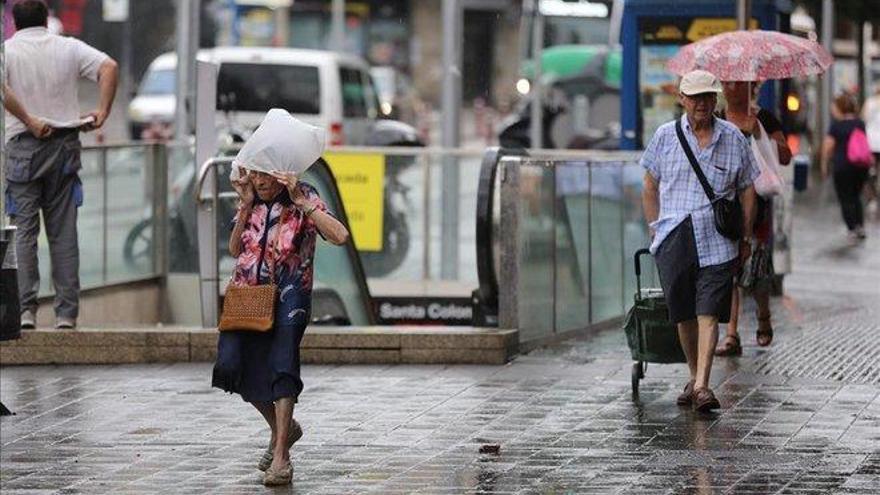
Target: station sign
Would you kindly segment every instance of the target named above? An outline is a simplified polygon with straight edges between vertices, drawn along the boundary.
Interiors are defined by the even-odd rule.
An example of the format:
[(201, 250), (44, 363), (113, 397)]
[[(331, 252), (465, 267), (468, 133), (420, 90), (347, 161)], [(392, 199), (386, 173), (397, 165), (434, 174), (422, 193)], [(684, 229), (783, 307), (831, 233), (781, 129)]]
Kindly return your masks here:
[(468, 326), (473, 325), (473, 310), (471, 299), (467, 297), (391, 297), (373, 296), (373, 303), (376, 316), (376, 320), (379, 325), (429, 325), (452, 326)]
[[(726, 32), (737, 30), (736, 18), (699, 17), (693, 18), (684, 17), (662, 18), (641, 18), (640, 27), (642, 44), (671, 44), (682, 45), (701, 40), (705, 38)], [(752, 18), (750, 22), (750, 29), (758, 29), (758, 19)]]

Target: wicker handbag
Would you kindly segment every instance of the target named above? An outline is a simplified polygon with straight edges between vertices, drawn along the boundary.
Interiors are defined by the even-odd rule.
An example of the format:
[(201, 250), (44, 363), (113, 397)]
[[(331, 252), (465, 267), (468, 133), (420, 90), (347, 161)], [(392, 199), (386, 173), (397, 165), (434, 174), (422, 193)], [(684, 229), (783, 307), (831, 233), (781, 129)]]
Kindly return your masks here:
[(228, 286), (225, 296), (222, 313), (218, 328), (219, 331), (243, 331), (268, 332), (273, 328), (277, 286), (273, 283), (254, 286)]
[[(218, 327), (218, 331), (238, 331), (269, 332), (273, 328), (277, 290), (277, 286), (274, 282), (274, 262), (270, 266), (269, 279), (270, 283), (256, 286), (234, 286), (230, 284), (227, 288), (224, 300), (222, 313)], [(259, 274), (268, 244), (264, 249), (256, 272)], [(279, 234), (286, 215), (282, 215), (282, 221), (278, 229)]]

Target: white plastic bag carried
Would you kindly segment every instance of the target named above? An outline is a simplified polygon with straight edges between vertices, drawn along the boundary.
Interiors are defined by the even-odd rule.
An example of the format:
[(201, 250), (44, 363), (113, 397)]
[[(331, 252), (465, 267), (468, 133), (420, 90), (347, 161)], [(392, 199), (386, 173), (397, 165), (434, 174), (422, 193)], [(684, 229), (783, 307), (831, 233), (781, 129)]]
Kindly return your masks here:
[(769, 198), (783, 193), (784, 189), (784, 181), (781, 176), (779, 169), (779, 158), (777, 144), (768, 134), (765, 130), (762, 124), (758, 121), (760, 136), (753, 135), (750, 140), (753, 153), (760, 171), (760, 176), (756, 179), (754, 184), (757, 194), (765, 198)]
[(283, 109), (273, 108), (266, 115), (257, 129), (243, 146), (233, 161), (233, 165), (230, 175), (230, 180), (238, 179), (238, 167), (261, 172), (281, 171), (294, 172), (299, 176), (320, 157), (325, 148), (325, 133), (324, 129), (307, 124), (295, 118)]

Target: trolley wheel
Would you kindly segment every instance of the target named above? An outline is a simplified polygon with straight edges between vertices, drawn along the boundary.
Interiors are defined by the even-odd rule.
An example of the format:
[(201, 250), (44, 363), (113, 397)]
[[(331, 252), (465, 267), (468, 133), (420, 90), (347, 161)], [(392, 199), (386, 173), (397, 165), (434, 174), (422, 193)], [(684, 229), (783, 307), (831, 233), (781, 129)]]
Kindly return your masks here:
[(644, 372), (642, 362), (638, 361), (640, 362), (633, 363), (631, 375), (631, 380), (632, 392), (634, 396), (638, 396), (639, 390), (639, 383), (640, 379), (644, 377)]

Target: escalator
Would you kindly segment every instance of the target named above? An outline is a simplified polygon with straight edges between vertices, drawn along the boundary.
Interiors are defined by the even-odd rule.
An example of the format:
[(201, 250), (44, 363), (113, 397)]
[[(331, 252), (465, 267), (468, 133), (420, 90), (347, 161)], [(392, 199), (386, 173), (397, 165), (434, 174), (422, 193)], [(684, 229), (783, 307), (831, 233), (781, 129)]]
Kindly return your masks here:
[[(231, 273), (233, 261), (226, 250), (226, 239), (237, 196), (226, 179), (232, 161), (232, 157), (219, 157), (206, 162), (199, 174), (199, 245), (212, 245), (218, 247), (213, 254), (200, 249), (200, 279), (202, 290), (203, 326), (213, 326), (222, 304), (223, 291)], [(323, 242), (317, 242), (314, 272), (315, 279), (312, 298), (312, 325), (345, 325), (364, 326), (375, 325), (377, 320), (375, 309), (359, 254), (353, 242), (350, 238), (346, 245), (339, 247)], [(473, 318), (469, 325), (484, 327), (498, 326), (498, 243), (495, 237), (500, 216), (498, 197), (500, 180), (498, 165), (504, 156), (524, 156), (524, 150), (497, 148), (488, 148), (483, 156), (478, 185), (476, 214), (476, 261), (478, 285), (471, 295), (471, 301)], [(327, 163), (321, 159), (305, 172), (303, 180), (315, 186), (330, 210), (347, 226), (348, 218), (335, 180)]]
[(525, 156), (525, 149), (492, 147), (487, 149), (483, 156), (479, 178), (476, 214), (476, 262), (478, 278), (478, 288), (472, 292), (473, 316), (473, 326), (492, 327), (498, 326), (498, 269), (500, 261), (498, 240), (496, 234), (500, 219), (500, 183), (501, 177), (498, 171), (500, 162), (504, 156)]

